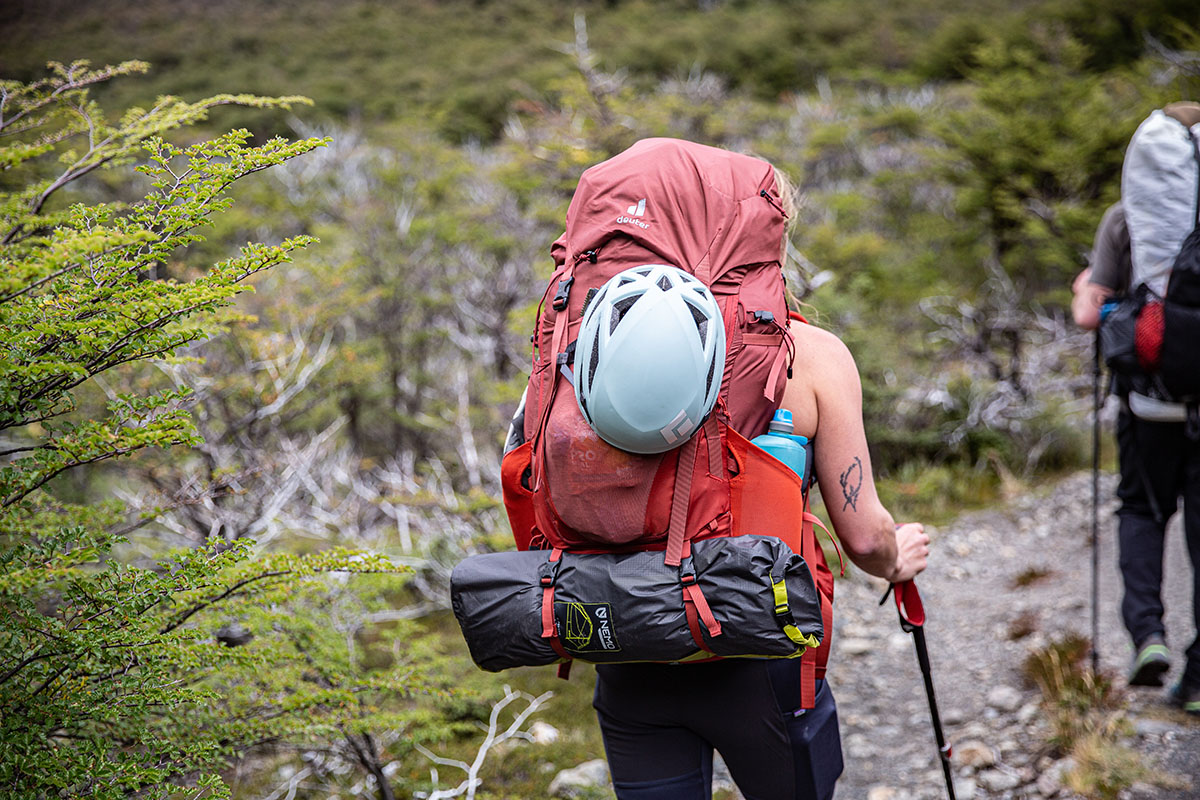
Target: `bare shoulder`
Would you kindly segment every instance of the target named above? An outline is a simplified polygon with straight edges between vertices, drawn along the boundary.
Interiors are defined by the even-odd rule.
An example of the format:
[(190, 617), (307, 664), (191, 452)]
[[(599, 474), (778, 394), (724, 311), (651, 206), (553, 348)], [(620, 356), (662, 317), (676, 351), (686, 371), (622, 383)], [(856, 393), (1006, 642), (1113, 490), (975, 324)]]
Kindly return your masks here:
[(793, 324), (791, 329), (796, 346), (795, 366), (813, 376), (823, 378), (833, 378), (849, 372), (857, 377), (857, 368), (852, 355), (844, 342), (833, 333), (810, 324)]
[(861, 388), (856, 365), (848, 348), (835, 334), (808, 324), (793, 324), (791, 328), (795, 344), (795, 354), (791, 378), (787, 381), (783, 405), (793, 411), (797, 433), (811, 437), (816, 436), (819, 426), (839, 428), (835, 421), (839, 416), (848, 413), (852, 417), (857, 413), (861, 403)]

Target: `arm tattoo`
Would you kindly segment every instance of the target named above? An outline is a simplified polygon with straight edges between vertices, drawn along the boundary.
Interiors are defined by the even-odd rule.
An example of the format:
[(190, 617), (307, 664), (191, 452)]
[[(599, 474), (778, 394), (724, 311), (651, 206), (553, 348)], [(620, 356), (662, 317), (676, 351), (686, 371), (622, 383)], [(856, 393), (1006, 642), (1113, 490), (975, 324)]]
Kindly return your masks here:
[(848, 506), (852, 511), (857, 511), (857, 502), (862, 484), (863, 472), (861, 461), (856, 455), (853, 463), (841, 474), (839, 479), (845, 501), (843, 507), (844, 511)]

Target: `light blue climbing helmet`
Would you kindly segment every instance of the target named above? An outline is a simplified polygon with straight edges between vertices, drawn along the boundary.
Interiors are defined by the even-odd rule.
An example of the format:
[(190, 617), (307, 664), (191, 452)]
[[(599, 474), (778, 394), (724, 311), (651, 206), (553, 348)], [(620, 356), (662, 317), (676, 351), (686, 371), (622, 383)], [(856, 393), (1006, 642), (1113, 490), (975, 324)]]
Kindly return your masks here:
[(583, 416), (599, 437), (617, 448), (639, 454), (659, 454), (684, 443), (712, 411), (718, 397), (725, 360), (725, 330), (719, 306), (708, 287), (692, 275), (669, 265), (645, 265), (626, 270), (609, 279), (585, 308), (576, 346), (575, 395)]

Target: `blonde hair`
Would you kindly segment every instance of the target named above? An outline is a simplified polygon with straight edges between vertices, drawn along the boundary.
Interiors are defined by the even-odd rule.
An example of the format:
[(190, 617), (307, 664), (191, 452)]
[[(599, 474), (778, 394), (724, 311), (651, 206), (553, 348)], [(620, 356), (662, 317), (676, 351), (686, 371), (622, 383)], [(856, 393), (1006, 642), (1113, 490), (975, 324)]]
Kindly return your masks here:
[(787, 220), (785, 224), (785, 230), (789, 232), (795, 222), (798, 209), (797, 191), (790, 177), (783, 170), (773, 166), (776, 187), (784, 211), (787, 216)]
[[(785, 225), (781, 243), (780, 264), (784, 269), (785, 279), (787, 272), (786, 268), (788, 257), (789, 235), (796, 222), (799, 209), (798, 193), (793, 182), (787, 173), (778, 168), (773, 166), (776, 188), (780, 198), (781, 205), (786, 215)], [(788, 309), (800, 312), (804, 306), (803, 302), (796, 296), (791, 287), (785, 282), (785, 293)]]
[(782, 209), (786, 217), (781, 244), (780, 265), (786, 264), (787, 256), (788, 237), (795, 223), (798, 210), (797, 193), (792, 181), (786, 173), (777, 167), (773, 166), (774, 176), (777, 191)]

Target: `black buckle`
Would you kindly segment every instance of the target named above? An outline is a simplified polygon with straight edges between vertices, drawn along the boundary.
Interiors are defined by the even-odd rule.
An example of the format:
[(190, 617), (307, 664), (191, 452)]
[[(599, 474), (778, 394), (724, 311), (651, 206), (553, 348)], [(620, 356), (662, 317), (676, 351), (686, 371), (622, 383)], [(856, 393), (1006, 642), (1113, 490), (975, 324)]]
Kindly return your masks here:
[(695, 584), (697, 580), (694, 564), (691, 556), (682, 559), (679, 568), (681, 584), (685, 586)]
[(766, 310), (757, 310), (752, 312), (757, 321), (767, 323), (771, 323), (775, 321), (775, 318), (773, 312)]
[(574, 281), (574, 276), (569, 276), (559, 282), (555, 296), (552, 302), (553, 309), (557, 311), (562, 311), (567, 307), (570, 289)]
[(564, 351), (556, 356), (556, 366), (560, 367), (573, 363), (575, 355), (577, 340), (574, 340), (567, 345)]
[(555, 583), (561, 560), (552, 561), (548, 560), (539, 565), (539, 582), (542, 587), (552, 587)]

